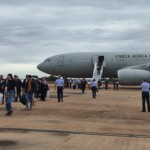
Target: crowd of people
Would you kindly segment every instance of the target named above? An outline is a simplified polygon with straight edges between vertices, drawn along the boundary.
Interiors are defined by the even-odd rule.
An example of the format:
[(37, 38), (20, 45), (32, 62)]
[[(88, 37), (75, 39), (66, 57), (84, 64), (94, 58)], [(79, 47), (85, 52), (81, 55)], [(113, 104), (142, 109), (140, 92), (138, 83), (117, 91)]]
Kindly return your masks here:
[[(3, 78), (3, 75), (0, 75), (0, 94), (3, 95), (1, 99), (2, 99), (2, 104), (3, 104), (5, 99), (6, 109), (6, 116), (11, 116), (13, 112), (12, 106), (11, 103), (14, 98), (14, 102), (20, 101), (26, 105), (25, 110), (31, 110), (33, 105), (33, 97), (42, 101), (45, 101), (46, 96), (49, 89), (48, 83), (47, 82), (44, 78), (40, 79), (38, 78), (34, 78), (33, 79), (31, 75), (26, 75), (26, 77), (22, 82), (19, 78), (18, 75), (16, 75), (8, 74), (6, 79)], [(96, 94), (98, 90), (102, 85), (101, 81), (96, 82), (95, 78), (93, 80), (89, 82), (84, 78), (83, 79), (67, 80), (67, 82), (65, 82), (63, 78), (59, 75), (56, 81), (55, 82), (55, 90), (57, 87), (57, 94), (58, 102), (63, 102), (63, 91), (64, 87), (69, 87), (75, 89), (79, 89), (84, 93), (87, 86), (92, 91), (92, 95), (93, 99), (96, 99)], [(142, 112), (145, 112), (145, 100), (147, 103), (147, 108), (150, 113), (149, 98), (149, 90), (150, 86), (145, 79), (141, 85), (142, 89)], [(118, 81), (114, 81), (114, 89), (118, 89)], [(108, 85), (104, 87), (106, 88), (104, 89), (108, 89)]]
[[(26, 105), (25, 111), (26, 110), (31, 110), (33, 105), (33, 97), (35, 97), (37, 99), (41, 98), (40, 99), (40, 100), (45, 101), (46, 96), (49, 89), (49, 87), (47, 81), (46, 82), (45, 78), (39, 79), (40, 78), (35, 79), (30, 75), (26, 75), (26, 77), (22, 82), (20, 78), (19, 80), (18, 74), (13, 76), (12, 74), (8, 74), (6, 79), (3, 78), (3, 75), (0, 75), (0, 92), (3, 96), (1, 101), (3, 105), (5, 99), (6, 107), (6, 111), (7, 111), (5, 115), (8, 116), (12, 115), (13, 111), (11, 103), (14, 98), (14, 102), (20, 101), (21, 102), (24, 100)], [(24, 99), (23, 98), (24, 96)]]
[[(25, 110), (31, 110), (33, 105), (33, 97), (36, 99), (40, 99), (41, 101), (45, 101), (46, 96), (49, 89), (49, 87), (47, 82), (44, 77), (43, 79), (35, 78), (37, 79), (34, 78), (30, 75), (26, 75), (25, 79), (23, 81), (16, 75), (8, 74), (6, 79), (3, 78), (3, 75), (0, 75), (0, 93), (3, 95), (2, 100), (2, 104), (3, 104), (5, 100), (6, 107), (6, 111), (7, 111), (5, 115), (8, 116), (12, 115), (13, 111), (11, 102), (13, 101), (15, 102), (19, 101), (26, 105)], [(90, 89), (92, 89), (93, 97), (94, 98), (96, 98), (97, 84), (95, 81), (95, 80), (89, 82), (84, 78), (82, 79), (68, 80), (68, 82), (65, 82), (63, 78), (59, 75), (56, 81), (55, 80), (55, 84), (57, 88), (57, 92), (58, 102), (63, 102), (63, 91), (64, 87), (69, 87), (75, 89), (79, 89), (84, 93), (87, 86)]]
[(65, 80), (59, 75), (56, 81), (55, 80), (55, 84), (57, 88), (57, 92), (58, 102), (62, 101), (63, 103), (63, 87), (75, 89), (80, 89), (84, 95), (86, 87), (91, 90), (92, 90), (92, 94), (94, 99), (96, 99), (96, 92), (98, 92), (98, 88), (99, 90), (102, 85), (100, 81), (99, 81), (97, 85), (97, 81), (96, 83), (95, 79), (88, 81), (84, 78), (82, 79), (73, 79), (63, 81)]
[[(98, 91), (98, 90), (102, 88), (102, 84), (101, 80), (97, 80), (99, 81), (97, 83), (95, 79), (93, 79), (93, 80), (89, 82), (85, 80), (85, 78), (81, 79), (76, 79), (72, 80), (72, 79), (66, 81), (66, 85), (65, 86), (70, 88), (77, 89), (81, 89), (83, 94), (84, 92), (86, 87), (88, 87), (88, 89), (91, 89), (92, 93), (93, 100), (94, 99), (96, 99), (96, 94)], [(149, 97), (150, 83), (149, 83), (144, 79), (142, 83), (141, 82), (142, 96), (142, 112), (145, 112), (146, 110), (146, 103), (147, 105), (147, 111), (150, 112), (150, 106)], [(118, 90), (119, 82), (118, 80), (114, 80), (113, 83), (113, 88), (114, 90)], [(108, 88), (108, 79), (105, 79), (105, 83), (104, 81), (105, 86), (105, 90), (109, 89)]]
[(91, 82), (93, 81), (89, 80), (89, 81), (84, 78), (80, 79), (79, 78), (77, 79), (69, 79), (65, 80), (64, 86), (67, 88), (77, 89), (81, 89), (82, 91), (83, 94), (84, 92), (86, 87), (89, 89), (91, 89)]

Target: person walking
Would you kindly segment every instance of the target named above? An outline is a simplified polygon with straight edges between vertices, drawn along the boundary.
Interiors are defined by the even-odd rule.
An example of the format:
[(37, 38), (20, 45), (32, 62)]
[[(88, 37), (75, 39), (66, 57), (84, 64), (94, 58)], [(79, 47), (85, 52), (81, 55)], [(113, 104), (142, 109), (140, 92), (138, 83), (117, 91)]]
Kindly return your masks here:
[(81, 87), (82, 93), (85, 93), (86, 86), (87, 84), (87, 82), (84, 77), (81, 82)]
[(7, 77), (6, 81), (5, 90), (6, 103), (6, 107), (7, 113), (4, 115), (8, 116), (12, 115), (13, 111), (11, 103), (14, 95), (15, 95), (16, 98), (17, 94), (17, 91), (14, 79), (13, 78), (12, 74), (8, 74)]
[(42, 78), (41, 87), (40, 86), (41, 92), (41, 100), (44, 101), (45, 101), (46, 96), (47, 92), (49, 89), (47, 81), (46, 82), (45, 78)]
[(1, 104), (4, 104), (4, 100), (5, 86), (5, 80), (3, 79), (3, 75), (0, 75), (0, 94), (2, 94), (2, 100)]
[(108, 90), (108, 79), (105, 79), (105, 90)]
[(41, 97), (40, 95), (41, 93), (41, 81), (38, 77), (35, 82), (36, 84), (37, 89), (36, 87), (35, 98), (37, 99)]
[(149, 91), (150, 85), (144, 78), (142, 85), (141, 83), (142, 93), (142, 112), (145, 112), (145, 100), (147, 103), (147, 109), (149, 113), (150, 111), (149, 98)]
[(96, 99), (97, 86), (97, 83), (94, 78), (91, 84), (91, 87), (93, 99)]
[(63, 103), (63, 93), (64, 81), (62, 77), (60, 77), (60, 74), (55, 82), (55, 90), (57, 86), (57, 94), (58, 102), (60, 102), (60, 99)]
[(102, 83), (100, 79), (99, 78), (97, 85), (98, 83), (98, 89), (100, 90), (102, 87)]
[(17, 91), (17, 97), (15, 98), (15, 102), (17, 102), (18, 101), (18, 97), (19, 97), (19, 102), (21, 99), (21, 91), (22, 83), (18, 76), (16, 75), (14, 75), (14, 80), (16, 85)]
[(26, 75), (26, 76), (22, 83), (22, 95), (25, 95), (25, 89), (27, 85), (28, 79), (28, 75)]
[[(34, 80), (33, 82), (31, 75), (28, 75), (27, 78), (27, 83), (25, 85), (25, 92), (26, 106), (25, 110), (26, 108), (26, 110), (30, 109), (31, 110), (32, 108), (32, 102), (33, 94), (36, 90), (36, 84)], [(28, 106), (28, 102), (30, 102), (30, 108)]]
[(117, 79), (116, 84), (116, 90), (118, 90), (119, 82)]

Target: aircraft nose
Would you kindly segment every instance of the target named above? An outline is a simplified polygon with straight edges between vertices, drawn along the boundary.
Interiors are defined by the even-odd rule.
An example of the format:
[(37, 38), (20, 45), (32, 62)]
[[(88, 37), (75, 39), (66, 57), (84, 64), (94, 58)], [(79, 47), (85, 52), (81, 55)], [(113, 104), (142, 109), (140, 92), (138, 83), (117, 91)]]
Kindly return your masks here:
[(48, 73), (49, 75), (49, 65), (43, 62), (41, 63), (38, 65), (37, 64), (37, 69), (45, 73)]
[(43, 63), (39, 63), (41, 64), (38, 64), (37, 68), (41, 71), (42, 71), (44, 66), (43, 67)]

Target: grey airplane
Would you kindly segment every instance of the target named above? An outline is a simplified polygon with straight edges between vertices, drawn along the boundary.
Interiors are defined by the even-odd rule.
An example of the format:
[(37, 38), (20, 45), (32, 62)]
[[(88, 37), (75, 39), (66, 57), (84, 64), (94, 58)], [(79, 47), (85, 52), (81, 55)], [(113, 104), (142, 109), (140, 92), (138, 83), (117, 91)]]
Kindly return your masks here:
[(118, 78), (119, 82), (119, 84), (124, 85), (140, 85), (144, 78), (145, 79), (149, 82), (150, 82), (150, 53), (146, 52), (80, 52), (78, 53), (72, 53), (62, 54), (50, 57), (45, 60), (37, 66), (38, 69), (43, 72), (53, 75), (60, 75), (64, 77), (83, 78), (95, 78), (99, 79), (104, 78)]

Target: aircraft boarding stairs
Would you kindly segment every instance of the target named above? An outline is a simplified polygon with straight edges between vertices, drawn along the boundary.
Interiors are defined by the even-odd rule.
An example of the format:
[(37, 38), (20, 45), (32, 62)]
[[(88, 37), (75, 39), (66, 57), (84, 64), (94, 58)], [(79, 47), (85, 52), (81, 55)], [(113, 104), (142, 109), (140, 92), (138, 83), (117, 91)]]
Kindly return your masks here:
[(96, 61), (94, 65), (93, 75), (93, 79), (97, 80), (95, 81), (98, 82), (98, 80), (101, 80), (103, 72), (103, 70), (104, 64), (103, 66), (104, 61), (101, 65), (96, 64), (98, 63)]

